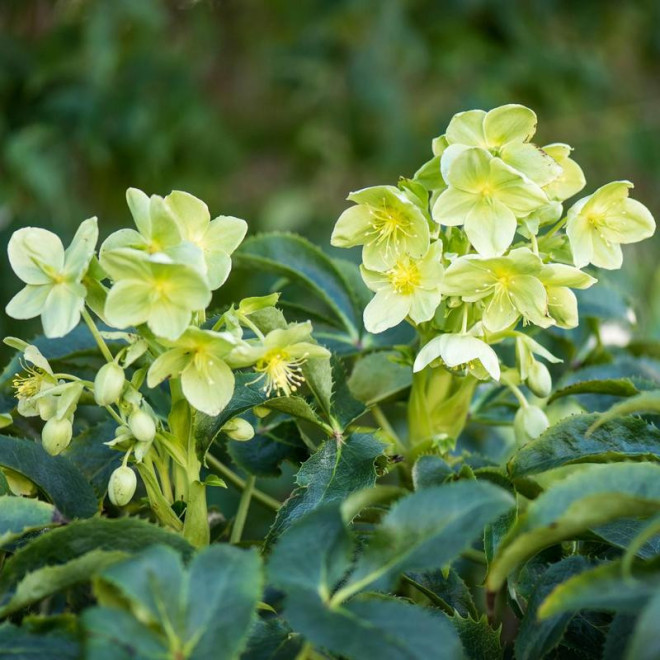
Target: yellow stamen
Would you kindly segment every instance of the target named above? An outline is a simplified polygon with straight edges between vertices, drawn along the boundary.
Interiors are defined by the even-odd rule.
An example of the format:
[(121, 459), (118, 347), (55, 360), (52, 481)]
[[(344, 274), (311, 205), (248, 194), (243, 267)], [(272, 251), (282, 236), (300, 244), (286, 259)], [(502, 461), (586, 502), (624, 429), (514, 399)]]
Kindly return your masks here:
[(372, 217), (371, 230), (369, 233), (376, 244), (385, 244), (385, 250), (386, 254), (393, 249), (397, 249), (399, 243), (404, 237), (411, 238), (415, 236), (412, 230), (412, 221), (403, 213), (399, 210), (390, 206), (389, 207), (384, 201), (382, 207), (378, 208), (374, 207), (369, 208)]
[(388, 278), (396, 293), (404, 295), (411, 295), (421, 282), (421, 276), (417, 264), (409, 258), (405, 258), (398, 261), (387, 273)]
[(263, 389), (269, 397), (273, 391), (283, 396), (288, 396), (297, 391), (304, 382), (304, 377), (302, 373), (302, 366), (305, 361), (305, 356), (295, 359), (284, 349), (275, 349), (268, 351), (256, 364), (254, 369), (267, 379)]

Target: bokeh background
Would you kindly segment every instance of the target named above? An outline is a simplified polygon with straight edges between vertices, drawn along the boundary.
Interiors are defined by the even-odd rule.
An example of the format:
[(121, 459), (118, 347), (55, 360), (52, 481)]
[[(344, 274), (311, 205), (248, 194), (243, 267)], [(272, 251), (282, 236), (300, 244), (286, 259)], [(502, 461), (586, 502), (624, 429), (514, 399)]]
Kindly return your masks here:
[[(399, 175), (411, 175), (430, 155), (430, 143), (456, 111), (517, 101), (532, 106), (539, 115), (538, 143), (570, 142), (588, 178), (588, 192), (613, 179), (628, 178), (636, 183), (635, 195), (660, 218), (660, 3), (655, 0), (622, 3), (603, 0), (502, 2), (495, 0), (209, 0), (169, 2), (162, 0), (4, 0), (0, 1), (0, 241), (5, 246), (13, 229), (30, 224), (53, 228), (68, 241), (81, 219), (98, 214), (103, 236), (131, 221), (123, 196), (128, 185), (162, 194), (182, 188), (206, 200), (213, 212), (246, 217), (253, 232), (276, 229), (298, 231), (327, 249), (331, 229), (349, 191), (377, 183), (395, 183)], [(618, 285), (636, 299), (641, 334), (660, 336), (660, 238), (627, 250), (624, 271), (616, 276)], [(19, 287), (4, 256), (0, 257), (1, 307)], [(0, 332), (30, 335), (39, 325), (3, 320)]]

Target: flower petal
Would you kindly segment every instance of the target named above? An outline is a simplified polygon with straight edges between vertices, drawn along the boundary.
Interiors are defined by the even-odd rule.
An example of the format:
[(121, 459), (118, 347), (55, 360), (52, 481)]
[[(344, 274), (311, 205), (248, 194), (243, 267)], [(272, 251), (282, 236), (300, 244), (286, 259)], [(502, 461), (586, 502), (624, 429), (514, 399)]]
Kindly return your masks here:
[(346, 248), (364, 244), (368, 239), (369, 234), (372, 228), (371, 224), (373, 219), (368, 206), (360, 204), (347, 209), (341, 214), (334, 227), (331, 238), (331, 246)]
[(493, 187), (493, 196), (503, 203), (517, 215), (522, 216), (526, 215), (540, 207), (548, 204), (548, 198), (541, 188), (529, 179), (523, 177), (520, 173), (498, 158), (494, 158), (490, 163), (490, 180)]
[(582, 268), (591, 263), (593, 255), (593, 237), (595, 233), (587, 218), (579, 213), (573, 213), (573, 207), (569, 210), (566, 228), (566, 233), (568, 237), (573, 257), (574, 264), (578, 268)]
[(179, 348), (174, 348), (163, 353), (155, 359), (148, 371), (147, 378), (147, 384), (149, 388), (154, 388), (167, 378), (177, 377), (188, 366), (192, 359), (190, 355), (185, 349)]
[(635, 243), (652, 236), (655, 230), (655, 221), (649, 210), (642, 204), (636, 200), (626, 198), (622, 203), (621, 208), (606, 215), (599, 225), (603, 238), (609, 241), (624, 244)]
[(461, 144), (484, 147), (486, 146), (486, 140), (484, 130), (484, 120), (487, 114), (484, 110), (471, 110), (455, 114), (450, 121), (445, 135), (446, 139), (449, 144)]
[(537, 123), (537, 116), (530, 108), (517, 104), (509, 104), (492, 109), (486, 114), (483, 124), (485, 137), (489, 148), (499, 147), (511, 142), (526, 142), (534, 135)]
[(154, 247), (163, 250), (168, 247), (177, 245), (182, 239), (181, 231), (175, 217), (163, 198), (153, 194), (150, 199), (150, 205), (149, 209), (151, 225), (151, 232), (149, 237)]
[(174, 341), (180, 337), (189, 325), (192, 317), (192, 310), (187, 306), (180, 306), (170, 300), (162, 297), (152, 303), (147, 322), (148, 326), (154, 334), (160, 337)]
[(465, 221), (465, 231), (470, 242), (480, 255), (491, 257), (503, 254), (512, 242), (516, 231), (517, 223), (514, 213), (506, 206), (497, 200), (483, 200), (471, 210)]
[(598, 267), (610, 270), (615, 270), (621, 268), (623, 260), (623, 255), (621, 246), (617, 243), (610, 242), (601, 237), (597, 232), (592, 232), (593, 253), (591, 263)]
[(464, 224), (466, 218), (475, 205), (479, 203), (479, 198), (477, 195), (454, 188), (448, 188), (439, 195), (432, 208), (432, 219), (439, 224), (446, 226), (459, 226)]
[(203, 243), (201, 246), (205, 252), (218, 252), (222, 250), (229, 255), (233, 253), (244, 239), (247, 232), (248, 226), (245, 220), (231, 216), (220, 216), (212, 220), (206, 233), (203, 238)]
[(45, 335), (50, 338), (61, 337), (67, 334), (79, 323), (81, 311), (83, 307), (86, 293), (85, 287), (78, 283), (61, 283), (53, 286), (46, 299), (41, 315)]
[(548, 286), (558, 286), (582, 289), (588, 288), (597, 282), (596, 279), (580, 270), (569, 265), (552, 263), (544, 265), (540, 277), (543, 283)]
[(511, 298), (506, 288), (502, 286), (497, 288), (493, 296), (484, 311), (482, 320), (485, 327), (492, 332), (499, 332), (507, 328), (515, 323), (520, 315)]
[(97, 217), (86, 219), (79, 227), (70, 245), (65, 252), (64, 266), (63, 271), (65, 275), (77, 281), (79, 281), (85, 273), (94, 254), (98, 237), (98, 230)]
[(115, 327), (122, 329), (134, 325), (139, 325), (147, 321), (150, 311), (152, 286), (146, 281), (130, 279), (126, 279), (115, 283), (109, 292), (106, 300), (104, 312), (109, 323)]
[(511, 279), (508, 286), (509, 291), (512, 302), (525, 319), (541, 327), (547, 327), (552, 324), (547, 315), (547, 296), (545, 288), (539, 279), (530, 275), (520, 275)]
[[(448, 167), (443, 167), (443, 172), (449, 186), (471, 193), (480, 194), (484, 186), (489, 180), (491, 168), (490, 162), (494, 159), (489, 152), (480, 148), (470, 148), (463, 150), (452, 158)], [(450, 147), (442, 158), (447, 159), (458, 150), (454, 147)]]
[(502, 160), (515, 169), (521, 172), (539, 186), (545, 186), (562, 174), (562, 169), (555, 160), (538, 147), (530, 143), (518, 142), (512, 142), (502, 147), (500, 154)]
[(430, 320), (434, 315), (442, 299), (442, 295), (438, 290), (430, 291), (426, 291), (422, 289), (417, 289), (412, 295), (411, 305), (409, 315), (415, 323), (421, 323)]
[(579, 323), (578, 312), (578, 303), (575, 295), (568, 287), (554, 286), (547, 288), (548, 302), (548, 313), (559, 327), (568, 329), (576, 327)]
[(136, 188), (129, 188), (126, 192), (126, 201), (139, 233), (146, 237), (151, 237), (150, 203), (150, 199), (144, 192)]
[(191, 241), (193, 237), (202, 236), (206, 230), (210, 222), (210, 213), (207, 205), (203, 201), (192, 195), (183, 191), (173, 191), (164, 198), (164, 203), (170, 210), (179, 223), (183, 235)]
[(392, 288), (379, 290), (365, 308), (363, 316), (364, 324), (367, 331), (373, 333), (380, 333), (399, 324), (405, 319), (409, 312), (411, 307), (411, 297), (397, 294)]
[(181, 378), (182, 390), (185, 397), (193, 407), (210, 416), (216, 416), (224, 409), (231, 399), (233, 394), (235, 381), (232, 370), (223, 361), (209, 357), (201, 369), (196, 368), (196, 363), (192, 362), (183, 372)]
[(40, 315), (44, 307), (47, 297), (51, 290), (52, 284), (44, 284), (42, 285), (27, 285), (12, 298), (6, 307), (6, 313), (13, 318), (18, 319), (29, 319)]
[(61, 241), (57, 235), (45, 229), (32, 227), (25, 227), (14, 232), (9, 241), (7, 249), (10, 263), (16, 275), (27, 284), (45, 284), (51, 281), (50, 275), (60, 273), (64, 263), (64, 249)]

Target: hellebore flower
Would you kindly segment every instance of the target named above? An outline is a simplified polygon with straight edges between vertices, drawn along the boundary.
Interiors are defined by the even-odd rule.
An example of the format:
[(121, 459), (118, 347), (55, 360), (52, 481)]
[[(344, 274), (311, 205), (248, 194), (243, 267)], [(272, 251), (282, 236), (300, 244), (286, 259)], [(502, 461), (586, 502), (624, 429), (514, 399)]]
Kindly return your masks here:
[(621, 267), (623, 258), (621, 244), (636, 243), (649, 237), (655, 232), (655, 222), (649, 210), (641, 203), (628, 197), (629, 191), (634, 185), (628, 181), (615, 181), (603, 186), (590, 195), (579, 200), (569, 209), (566, 230), (571, 247), (575, 266), (580, 268), (590, 264), (606, 269), (617, 269)]
[(574, 160), (569, 157), (572, 149), (569, 145), (562, 143), (554, 143), (543, 147), (543, 151), (553, 158), (561, 168), (562, 172), (553, 180), (549, 183), (543, 186), (544, 191), (550, 200), (557, 201), (563, 201), (573, 196), (583, 189), (586, 184), (585, 176), (581, 168)]
[(561, 166), (543, 150), (528, 142), (536, 131), (537, 119), (536, 115), (532, 110), (521, 105), (509, 104), (488, 111), (474, 110), (459, 113), (454, 116), (448, 125), (445, 137), (449, 147), (443, 155), (443, 162), (452, 159), (463, 147), (479, 147), (500, 158), (511, 167), (520, 172), (540, 186), (546, 185), (561, 174)]
[(65, 336), (79, 323), (87, 292), (82, 280), (93, 256), (98, 235), (97, 218), (89, 218), (82, 223), (76, 233), (70, 246), (65, 250), (58, 236), (42, 228), (27, 227), (15, 231), (8, 244), (8, 255), (13, 271), (27, 285), (13, 297), (6, 307), (7, 315), (17, 319), (28, 319), (41, 315), (45, 335), (50, 338)]
[(539, 276), (547, 291), (548, 305), (548, 314), (555, 322), (557, 326), (564, 328), (573, 328), (578, 326), (578, 306), (577, 299), (571, 288), (585, 289), (590, 287), (598, 281), (596, 279), (576, 268), (563, 264), (545, 264)]
[(150, 367), (146, 382), (151, 389), (167, 378), (180, 376), (183, 394), (192, 406), (210, 416), (216, 416), (223, 410), (233, 395), (234, 387), (234, 375), (225, 360), (236, 344), (234, 338), (229, 334), (189, 327), (176, 341), (163, 343), (170, 348), (158, 357)]
[(254, 370), (260, 374), (257, 380), (265, 379), (263, 388), (268, 396), (273, 392), (281, 396), (290, 396), (304, 383), (303, 366), (308, 359), (331, 357), (329, 351), (311, 341), (312, 326), (310, 322), (291, 324), (287, 329), (274, 329), (261, 340), (244, 342), (235, 348), (228, 361), (231, 366), (236, 368), (254, 365)]
[(494, 350), (485, 342), (468, 334), (443, 334), (434, 338), (421, 349), (414, 362), (413, 371), (418, 372), (439, 358), (448, 369), (464, 368), (468, 373), (482, 380), (489, 377), (498, 381), (500, 377), (500, 369), (498, 357)]
[(204, 277), (196, 269), (184, 264), (176, 263), (164, 253), (150, 254), (129, 248), (119, 248), (102, 253), (101, 265), (115, 282), (108, 295), (105, 305), (105, 316), (110, 324), (121, 329), (134, 325), (146, 323), (154, 334), (169, 340), (177, 340), (189, 325), (194, 311), (205, 309), (211, 301), (211, 292)]
[(484, 327), (491, 332), (499, 332), (513, 325), (522, 315), (525, 320), (546, 328), (554, 322), (547, 315), (547, 294), (543, 284), (539, 278), (543, 264), (539, 258), (526, 248), (519, 248), (512, 251), (508, 256), (488, 259), (472, 255), (458, 258), (446, 269), (442, 284), (442, 292), (447, 295), (460, 297), (466, 302), (484, 301), (485, 305), (482, 320)]
[(369, 332), (378, 333), (397, 325), (408, 316), (417, 324), (432, 319), (442, 297), (440, 285), (444, 269), (441, 262), (442, 250), (442, 243), (438, 241), (431, 245), (426, 255), (420, 259), (415, 259), (406, 254), (401, 254), (392, 264), (378, 269), (370, 270), (362, 266), (361, 273), (366, 284), (376, 294), (364, 309), (364, 319), (365, 327)]
[(432, 209), (432, 218), (441, 225), (450, 226), (463, 225), (469, 241), (480, 255), (491, 257), (501, 255), (512, 243), (517, 227), (517, 217), (522, 217), (548, 203), (545, 193), (534, 183), (498, 158), (492, 157), (485, 149), (471, 148), (463, 151), (453, 160), (446, 174), (449, 187), (439, 195)]
[(165, 203), (177, 220), (184, 239), (195, 245), (202, 251), (207, 277), (211, 290), (217, 289), (226, 281), (231, 269), (231, 255), (243, 240), (247, 231), (247, 223), (241, 219), (229, 216), (220, 216), (212, 220), (207, 205), (201, 200), (185, 192), (175, 190), (164, 199)]
[(399, 254), (406, 253), (412, 258), (419, 258), (425, 255), (429, 247), (430, 237), (428, 223), (420, 208), (406, 196), (404, 192), (393, 186), (376, 186), (351, 193), (347, 198), (357, 204), (342, 213), (335, 225), (331, 239), (331, 245), (338, 247), (353, 247), (359, 245), (364, 245), (362, 257), (365, 267), (371, 269), (380, 268), (389, 263)]

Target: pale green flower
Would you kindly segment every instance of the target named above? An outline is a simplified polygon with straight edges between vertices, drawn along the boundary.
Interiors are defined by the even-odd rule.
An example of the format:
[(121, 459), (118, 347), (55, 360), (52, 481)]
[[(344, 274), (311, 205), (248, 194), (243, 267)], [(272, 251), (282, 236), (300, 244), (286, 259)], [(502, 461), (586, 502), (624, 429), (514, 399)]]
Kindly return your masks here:
[(634, 185), (628, 181), (617, 181), (605, 185), (592, 194), (579, 200), (569, 209), (566, 230), (570, 243), (575, 265), (580, 268), (590, 264), (606, 269), (619, 269), (622, 264), (622, 253), (621, 244), (636, 243), (649, 237), (655, 232), (655, 222), (649, 210), (641, 203), (628, 197), (629, 191)]
[(248, 340), (235, 348), (228, 361), (232, 367), (237, 368), (254, 365), (255, 371), (260, 374), (257, 380), (265, 379), (263, 390), (269, 395), (273, 392), (282, 396), (288, 396), (297, 391), (304, 382), (303, 365), (309, 359), (330, 357), (330, 352), (317, 344), (311, 342), (312, 326), (310, 322), (291, 324), (287, 329), (274, 329), (262, 339)]
[(485, 149), (471, 148), (463, 151), (453, 160), (445, 176), (449, 186), (436, 200), (432, 210), (433, 219), (441, 225), (450, 226), (463, 226), (470, 242), (480, 255), (490, 257), (502, 254), (512, 243), (517, 227), (517, 217), (523, 217), (548, 202), (546, 195), (538, 186), (498, 158), (492, 157)]
[(234, 389), (234, 375), (225, 360), (237, 343), (229, 333), (221, 333), (190, 327), (174, 342), (163, 342), (170, 348), (155, 360), (148, 371), (147, 384), (151, 389), (167, 378), (180, 377), (183, 394), (193, 407), (211, 416), (216, 416), (224, 409), (232, 397)]
[(443, 274), (442, 257), (442, 243), (436, 240), (422, 259), (416, 259), (402, 253), (392, 265), (372, 270), (361, 267), (362, 278), (370, 289), (376, 294), (364, 309), (364, 319), (365, 327), (369, 332), (378, 333), (400, 324), (408, 315), (416, 324), (432, 319), (442, 297), (440, 286)]
[(357, 204), (342, 213), (334, 228), (331, 240), (332, 246), (345, 247), (364, 246), (362, 255), (364, 266), (371, 269), (380, 268), (392, 263), (399, 254), (406, 253), (413, 258), (422, 258), (429, 248), (430, 237), (428, 223), (421, 209), (400, 190), (392, 186), (376, 186), (351, 193), (347, 198)]
[(563, 201), (573, 196), (583, 189), (586, 184), (584, 173), (580, 167), (570, 156), (572, 149), (569, 145), (562, 143), (554, 143), (543, 147), (543, 151), (553, 158), (561, 168), (561, 173), (553, 180), (549, 183), (543, 186), (544, 191), (550, 200)]
[(6, 307), (7, 314), (17, 319), (28, 319), (41, 315), (45, 335), (52, 338), (64, 336), (78, 324), (87, 292), (82, 280), (93, 256), (98, 235), (97, 218), (90, 218), (81, 224), (69, 247), (65, 250), (58, 236), (44, 229), (28, 227), (17, 230), (12, 236), (8, 245), (9, 260), (15, 273), (27, 285), (15, 295)]
[(420, 371), (438, 359), (450, 370), (461, 368), (467, 373), (480, 379), (491, 378), (498, 381), (500, 377), (500, 369), (499, 360), (496, 353), (487, 343), (469, 334), (451, 334), (447, 333), (434, 338), (421, 349), (415, 360), (413, 368), (414, 373)]
[(539, 276), (547, 291), (548, 303), (548, 314), (555, 322), (557, 326), (564, 328), (576, 328), (579, 322), (578, 315), (578, 307), (577, 298), (570, 288), (584, 289), (589, 288), (598, 281), (596, 279), (574, 267), (563, 264), (545, 264)]
[(130, 248), (117, 248), (104, 253), (102, 257), (102, 267), (115, 282), (108, 294), (105, 306), (105, 316), (110, 324), (120, 329), (146, 323), (154, 334), (165, 339), (177, 340), (190, 324), (193, 311), (205, 309), (211, 301), (211, 294), (205, 278), (199, 271), (185, 264), (176, 263), (164, 253), (151, 254)]
[(514, 325), (522, 315), (525, 322), (529, 321), (542, 327), (548, 327), (553, 321), (548, 315), (547, 291), (539, 278), (543, 264), (539, 258), (526, 248), (519, 248), (512, 251), (508, 256), (489, 259), (473, 255), (465, 256), (457, 259), (446, 269), (442, 284), (442, 293), (452, 296), (459, 296), (466, 302), (484, 301), (484, 308), (482, 321), (485, 328), (492, 332), (499, 332)]
[(541, 186), (545, 185), (560, 175), (561, 169), (555, 160), (535, 145), (528, 142), (536, 131), (537, 117), (532, 110), (521, 105), (510, 104), (495, 108), (487, 112), (480, 110), (472, 110), (456, 114), (449, 123), (445, 136), (449, 147), (442, 156), (443, 162), (454, 158), (461, 147), (479, 147), (485, 149)]
[(230, 216), (219, 216), (212, 221), (207, 205), (201, 200), (186, 192), (174, 191), (165, 198), (165, 203), (177, 220), (184, 239), (198, 247), (202, 252), (210, 288), (214, 290), (218, 288), (226, 281), (231, 269), (231, 255), (243, 240), (247, 231), (247, 224), (244, 220)]

